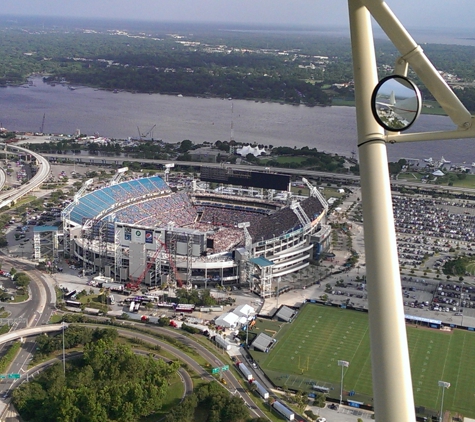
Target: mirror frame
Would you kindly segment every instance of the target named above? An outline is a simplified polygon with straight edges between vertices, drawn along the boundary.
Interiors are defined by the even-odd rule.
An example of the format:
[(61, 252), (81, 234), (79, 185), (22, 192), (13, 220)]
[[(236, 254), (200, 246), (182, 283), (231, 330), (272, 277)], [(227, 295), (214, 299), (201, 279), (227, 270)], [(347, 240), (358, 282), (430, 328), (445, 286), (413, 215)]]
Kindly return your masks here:
[[(406, 130), (410, 128), (420, 115), (422, 107), (422, 97), (419, 89), (411, 80), (406, 77), (401, 75), (394, 74), (383, 78), (379, 82), (374, 89), (371, 98), (371, 109), (373, 116), (379, 125), (383, 127), (386, 130), (392, 132), (401, 132)], [(379, 114), (376, 105), (377, 104), (376, 100), (380, 90), (384, 84), (391, 80), (398, 80), (398, 79), (403, 81), (405, 83), (400, 85), (407, 85), (407, 88), (412, 90), (417, 103), (416, 109), (413, 117), (406, 125), (400, 128), (392, 127), (382, 120)]]

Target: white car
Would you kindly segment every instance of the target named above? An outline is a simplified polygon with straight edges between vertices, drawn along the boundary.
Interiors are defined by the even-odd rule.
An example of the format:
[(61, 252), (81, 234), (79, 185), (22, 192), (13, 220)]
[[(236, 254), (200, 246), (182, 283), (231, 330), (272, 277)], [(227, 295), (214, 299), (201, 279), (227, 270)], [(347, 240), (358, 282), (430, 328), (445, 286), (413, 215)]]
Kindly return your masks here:
[(326, 422), (326, 418), (322, 417), (319, 417), (317, 420), (317, 422)]

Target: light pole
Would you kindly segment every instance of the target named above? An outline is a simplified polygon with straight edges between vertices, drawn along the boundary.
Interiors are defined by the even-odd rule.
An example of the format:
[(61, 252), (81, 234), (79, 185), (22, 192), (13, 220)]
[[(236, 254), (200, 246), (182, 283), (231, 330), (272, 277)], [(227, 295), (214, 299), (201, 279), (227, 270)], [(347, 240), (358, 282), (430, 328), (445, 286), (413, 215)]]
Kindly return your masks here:
[[(406, 142), (469, 138), (475, 135), (475, 119), (465, 107), (396, 17), (384, 0), (348, 0), (349, 18), (354, 72), (353, 76), (357, 122), (361, 189), (363, 211), (368, 302), (375, 418), (385, 422), (414, 421), (415, 417), (413, 391), (405, 323), (403, 302), (400, 296), (401, 284), (388, 169), (386, 144)], [(377, 22), (399, 52), (394, 71), (394, 75), (407, 76), (409, 66), (442, 107), (455, 126), (455, 130), (443, 131), (403, 133), (394, 126), (380, 125), (372, 111), (376, 105), (378, 78), (378, 69), (374, 45), (371, 17)], [(417, 104), (421, 100), (414, 88), (414, 99)]]
[(447, 390), (450, 386), (450, 383), (448, 382), (442, 381), (438, 381), (438, 386), (441, 387), (442, 387), (442, 395), (440, 413), (439, 418), (439, 422), (442, 422), (443, 420), (443, 409), (444, 393), (446, 388)]
[(341, 368), (341, 378), (340, 397), (340, 408), (342, 404), (343, 392), (343, 388), (344, 370), (345, 366), (346, 368), (349, 367), (349, 362), (347, 361), (342, 360), (338, 360), (338, 366), (342, 367)]
[(63, 372), (65, 376), (65, 345), (64, 332), (65, 328), (64, 321), (62, 321), (62, 349), (63, 367)]

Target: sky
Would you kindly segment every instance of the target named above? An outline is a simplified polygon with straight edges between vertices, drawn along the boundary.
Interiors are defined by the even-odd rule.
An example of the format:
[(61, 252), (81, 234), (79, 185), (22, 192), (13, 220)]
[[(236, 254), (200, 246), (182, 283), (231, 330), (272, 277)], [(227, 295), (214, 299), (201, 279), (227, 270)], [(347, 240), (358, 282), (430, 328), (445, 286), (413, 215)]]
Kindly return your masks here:
[[(101, 18), (152, 20), (159, 21), (237, 23), (318, 26), (348, 26), (347, 0), (2, 0), (0, 15), (88, 17)], [(475, 14), (475, 0), (386, 0), (386, 2), (406, 28), (472, 28)]]

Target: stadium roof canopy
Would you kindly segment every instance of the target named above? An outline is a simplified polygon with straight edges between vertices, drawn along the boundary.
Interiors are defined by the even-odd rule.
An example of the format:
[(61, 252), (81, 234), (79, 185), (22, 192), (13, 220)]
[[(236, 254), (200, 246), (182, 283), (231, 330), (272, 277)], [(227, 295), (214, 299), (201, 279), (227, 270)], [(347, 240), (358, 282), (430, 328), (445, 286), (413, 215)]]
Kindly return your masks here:
[(259, 350), (263, 352), (267, 353), (272, 346), (273, 346), (276, 341), (276, 340), (266, 334), (262, 333), (260, 333), (256, 338), (252, 344), (252, 346), (255, 350)]
[(169, 192), (171, 191), (168, 185), (157, 175), (152, 177), (144, 178), (125, 181), (118, 184), (105, 187), (86, 194), (79, 199), (77, 203), (73, 202), (62, 212), (70, 212), (70, 220), (79, 224), (83, 224), (85, 219), (89, 219), (94, 218), (98, 215), (107, 210), (115, 208), (117, 204), (128, 200), (132, 197), (142, 197), (148, 195)]
[(34, 226), (33, 231), (34, 233), (41, 232), (56, 232), (58, 231), (58, 227), (56, 226)]
[(262, 268), (264, 267), (268, 267), (269, 266), (274, 265), (274, 262), (267, 259), (263, 256), (261, 256), (259, 257), (250, 259), (250, 262)]

